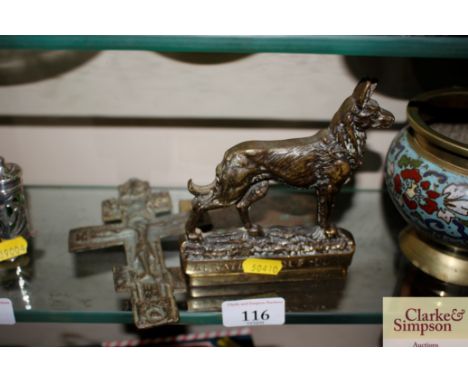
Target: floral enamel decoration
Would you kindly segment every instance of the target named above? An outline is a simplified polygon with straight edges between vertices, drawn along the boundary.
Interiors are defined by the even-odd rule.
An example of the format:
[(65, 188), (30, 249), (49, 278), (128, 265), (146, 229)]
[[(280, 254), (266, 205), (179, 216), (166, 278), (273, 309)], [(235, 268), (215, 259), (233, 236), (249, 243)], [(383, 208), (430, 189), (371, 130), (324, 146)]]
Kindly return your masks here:
[(439, 165), (429, 161), (415, 150), (408, 139), (408, 133), (405, 129), (395, 139), (388, 154), (386, 177), (387, 188), (398, 208), (406, 220), (414, 224), (423, 232), (440, 241), (450, 242), (456, 245), (468, 246), (468, 184), (465, 176), (450, 172)]
[(468, 184), (456, 184), (458, 185), (451, 184), (445, 188), (443, 192), (444, 198), (444, 205), (446, 209), (439, 210), (438, 216), (444, 219), (449, 224), (457, 215), (464, 216), (468, 216)]
[(440, 197), (439, 193), (430, 189), (431, 183), (426, 180), (422, 181), (422, 177), (418, 169), (406, 169), (401, 171), (401, 173), (394, 176), (394, 184), (395, 192), (402, 194), (403, 200), (407, 207), (413, 210), (417, 209), (419, 207), (423, 209), (426, 213), (431, 214), (438, 210), (436, 199)]

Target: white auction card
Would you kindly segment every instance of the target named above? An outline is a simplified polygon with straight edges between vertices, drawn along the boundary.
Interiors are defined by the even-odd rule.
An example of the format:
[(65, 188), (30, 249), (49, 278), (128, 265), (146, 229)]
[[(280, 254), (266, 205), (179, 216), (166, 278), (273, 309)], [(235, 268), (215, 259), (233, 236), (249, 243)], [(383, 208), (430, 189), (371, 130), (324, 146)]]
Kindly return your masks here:
[(276, 298), (268, 298), (241, 300), (229, 301), (222, 302), (222, 311), (223, 325), (227, 327), (252, 326), (269, 325), (283, 325), (285, 322), (285, 302), (284, 298), (274, 297)]
[(13, 307), (11, 300), (10, 300), (6, 298), (0, 298), (0, 325), (12, 325), (16, 323)]

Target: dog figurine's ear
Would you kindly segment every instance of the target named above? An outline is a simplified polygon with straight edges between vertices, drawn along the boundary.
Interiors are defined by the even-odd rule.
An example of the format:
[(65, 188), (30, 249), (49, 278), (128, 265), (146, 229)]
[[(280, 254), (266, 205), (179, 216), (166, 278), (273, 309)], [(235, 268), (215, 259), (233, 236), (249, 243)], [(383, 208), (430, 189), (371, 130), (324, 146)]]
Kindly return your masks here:
[(360, 108), (364, 107), (367, 102), (369, 101), (377, 85), (377, 81), (367, 79), (363, 79), (357, 85), (353, 92), (353, 98), (355, 99), (356, 103)]

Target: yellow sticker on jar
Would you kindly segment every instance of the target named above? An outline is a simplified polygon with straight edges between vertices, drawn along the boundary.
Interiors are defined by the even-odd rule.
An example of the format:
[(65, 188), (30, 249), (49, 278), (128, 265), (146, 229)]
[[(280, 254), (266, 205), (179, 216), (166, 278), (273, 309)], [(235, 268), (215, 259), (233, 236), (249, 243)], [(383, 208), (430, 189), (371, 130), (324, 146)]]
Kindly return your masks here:
[(264, 274), (269, 275), (276, 275), (280, 272), (282, 268), (282, 264), (281, 260), (251, 258), (250, 258), (243, 261), (242, 265), (244, 273)]
[(27, 243), (26, 239), (21, 236), (19, 236), (13, 239), (5, 240), (0, 241), (0, 262), (23, 255), (27, 253)]

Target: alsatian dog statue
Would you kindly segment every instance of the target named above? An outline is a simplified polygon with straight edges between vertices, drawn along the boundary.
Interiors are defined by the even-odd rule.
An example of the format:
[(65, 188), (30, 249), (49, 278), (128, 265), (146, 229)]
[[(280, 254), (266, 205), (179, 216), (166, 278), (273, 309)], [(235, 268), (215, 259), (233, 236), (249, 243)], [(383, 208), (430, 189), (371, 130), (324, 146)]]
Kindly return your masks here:
[(336, 194), (353, 173), (362, 163), (366, 140), (366, 131), (370, 128), (388, 128), (394, 123), (394, 116), (388, 111), (384, 109), (371, 97), (377, 85), (374, 80), (364, 79), (358, 83), (351, 96), (346, 99), (331, 120), (329, 127), (312, 136), (302, 138), (272, 141), (251, 141), (240, 143), (227, 150), (221, 163), (217, 166), (215, 180), (209, 185), (199, 186), (189, 180), (188, 189), (194, 196), (191, 213), (186, 224), (186, 232), (188, 240), (200, 241), (204, 237), (197, 227), (204, 211), (235, 205), (238, 211), (244, 227), (250, 236), (263, 236), (263, 231), (260, 226), (252, 223), (249, 214), (249, 209), (252, 204), (265, 196), (272, 182), (277, 182), (296, 187), (314, 190), (317, 197), (317, 223), (328, 238), (336, 235), (336, 228), (330, 224), (330, 214)]

